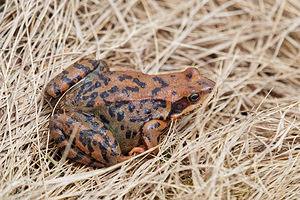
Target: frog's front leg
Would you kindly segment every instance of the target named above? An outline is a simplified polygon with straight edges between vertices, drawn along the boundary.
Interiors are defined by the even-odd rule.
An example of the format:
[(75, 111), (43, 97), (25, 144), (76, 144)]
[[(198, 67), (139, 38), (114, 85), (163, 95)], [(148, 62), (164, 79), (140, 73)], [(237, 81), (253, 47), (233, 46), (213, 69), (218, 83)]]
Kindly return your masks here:
[(118, 143), (115, 139), (110, 131), (106, 129), (102, 122), (95, 118), (89, 119), (93, 125), (93, 127), (89, 127), (86, 123), (78, 121), (75, 119), (65, 114), (56, 114), (50, 121), (50, 132), (55, 141), (60, 149), (63, 151), (70, 141), (69, 142), (69, 138), (74, 138), (72, 142), (71, 148), (68, 153), (68, 157), (78, 162), (88, 165), (98, 167), (109, 166), (123, 161), (129, 158), (129, 156), (123, 156), (121, 153), (120, 147)]
[(68, 67), (68, 68), (64, 70), (53, 79), (50, 81), (46, 87), (46, 92), (51, 96), (55, 98), (61, 95), (76, 83), (90, 73), (96, 70), (99, 70), (99, 72), (104, 72), (109, 71), (109, 67), (107, 63), (103, 60), (81, 60)]
[[(161, 135), (165, 128), (167, 127), (168, 123), (164, 121), (160, 120), (151, 120), (144, 124), (142, 131), (142, 138), (144, 145), (142, 146), (136, 147), (132, 149), (129, 153), (129, 155), (132, 155), (134, 153), (142, 153), (148, 149), (150, 149), (156, 146), (161, 143)], [(151, 153), (155, 155), (158, 153), (158, 148), (155, 148)]]

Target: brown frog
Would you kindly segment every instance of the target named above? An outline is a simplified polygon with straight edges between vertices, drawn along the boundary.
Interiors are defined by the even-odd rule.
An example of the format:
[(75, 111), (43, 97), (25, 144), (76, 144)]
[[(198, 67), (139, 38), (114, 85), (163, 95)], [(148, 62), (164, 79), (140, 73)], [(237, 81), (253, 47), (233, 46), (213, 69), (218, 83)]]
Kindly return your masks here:
[[(160, 75), (147, 75), (136, 71), (109, 66), (104, 60), (82, 60), (72, 65), (62, 72), (49, 82), (46, 88), (46, 92), (53, 97), (57, 98), (63, 94), (57, 105), (56, 114), (50, 119), (50, 132), (58, 146), (63, 151), (70, 141), (72, 142), (71, 147), (68, 153), (68, 157), (78, 162), (96, 167), (103, 167), (112, 165), (128, 159), (132, 157), (134, 153), (141, 153), (157, 145), (161, 142), (161, 135), (168, 126), (171, 120), (175, 119), (197, 108), (208, 96), (212, 91), (215, 85), (214, 82), (202, 76), (196, 68), (189, 68), (182, 72), (172, 73)], [(155, 149), (151, 152), (155, 154), (159, 151)]]

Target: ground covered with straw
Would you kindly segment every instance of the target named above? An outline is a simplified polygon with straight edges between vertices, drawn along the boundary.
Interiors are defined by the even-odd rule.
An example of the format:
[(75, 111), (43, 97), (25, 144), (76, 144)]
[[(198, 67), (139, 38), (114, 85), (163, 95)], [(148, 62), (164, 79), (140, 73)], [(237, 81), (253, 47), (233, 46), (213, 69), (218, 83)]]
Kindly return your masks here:
[[(75, 199), (79, 198), (122, 199), (300, 199), (300, 0), (215, 0), (129, 1), (109, 0), (105, 1), (89, 0), (21, 0), (0, 1), (0, 199)], [(159, 149), (159, 154), (151, 159), (141, 155), (132, 160), (109, 168), (97, 169), (78, 164), (62, 157), (49, 134), (48, 123), (53, 108), (44, 94), (45, 85), (56, 75), (68, 66), (85, 57), (100, 59), (104, 58), (116, 65), (132, 68), (150, 74), (180, 71), (192, 66), (197, 68), (207, 77), (216, 82), (216, 87), (213, 99), (201, 108), (191, 114), (173, 122)]]

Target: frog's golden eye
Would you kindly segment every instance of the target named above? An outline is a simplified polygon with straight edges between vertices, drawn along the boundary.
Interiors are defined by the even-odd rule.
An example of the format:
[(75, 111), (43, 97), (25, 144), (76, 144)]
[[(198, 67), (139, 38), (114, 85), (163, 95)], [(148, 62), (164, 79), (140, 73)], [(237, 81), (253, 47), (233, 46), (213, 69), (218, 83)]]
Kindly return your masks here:
[(188, 97), (188, 101), (191, 103), (198, 101), (200, 97), (200, 94), (198, 93), (193, 93)]

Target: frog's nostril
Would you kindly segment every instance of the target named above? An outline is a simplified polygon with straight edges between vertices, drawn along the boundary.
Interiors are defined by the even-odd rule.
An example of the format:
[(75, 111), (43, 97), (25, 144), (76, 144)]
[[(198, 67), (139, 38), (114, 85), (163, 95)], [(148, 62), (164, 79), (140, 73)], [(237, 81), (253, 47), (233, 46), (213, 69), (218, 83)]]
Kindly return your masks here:
[(211, 80), (207, 79), (205, 80), (203, 85), (205, 85), (204, 90), (208, 91), (206, 92), (211, 92), (213, 89), (215, 85), (215, 82)]

